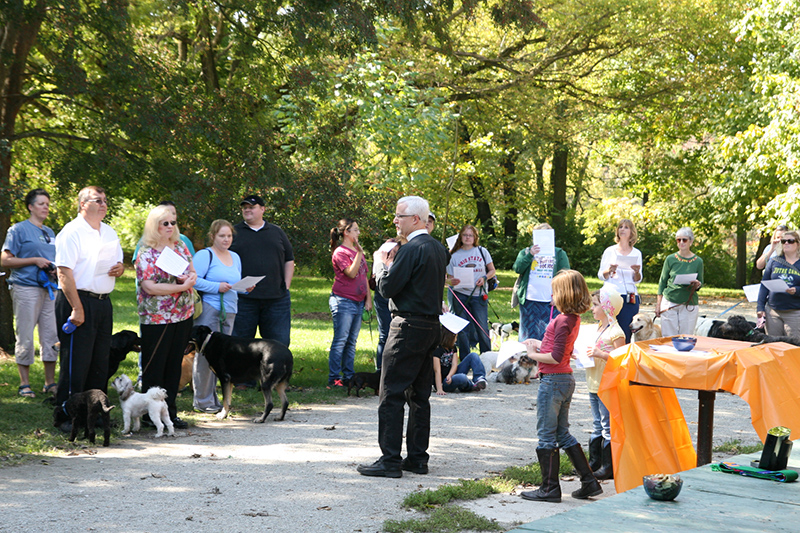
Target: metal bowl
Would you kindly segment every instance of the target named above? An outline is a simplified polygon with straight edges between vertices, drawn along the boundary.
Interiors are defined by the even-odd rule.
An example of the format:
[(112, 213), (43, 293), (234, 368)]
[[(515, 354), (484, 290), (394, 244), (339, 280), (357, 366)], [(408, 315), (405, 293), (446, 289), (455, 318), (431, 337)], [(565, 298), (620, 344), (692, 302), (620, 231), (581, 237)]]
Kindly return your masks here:
[(683, 482), (679, 475), (675, 475), (665, 476), (661, 474), (643, 476), (643, 486), (646, 493), (651, 499), (662, 501), (671, 501), (675, 499), (681, 491)]
[(673, 347), (679, 351), (689, 351), (693, 350), (696, 344), (697, 340), (695, 337), (677, 336), (672, 338)]

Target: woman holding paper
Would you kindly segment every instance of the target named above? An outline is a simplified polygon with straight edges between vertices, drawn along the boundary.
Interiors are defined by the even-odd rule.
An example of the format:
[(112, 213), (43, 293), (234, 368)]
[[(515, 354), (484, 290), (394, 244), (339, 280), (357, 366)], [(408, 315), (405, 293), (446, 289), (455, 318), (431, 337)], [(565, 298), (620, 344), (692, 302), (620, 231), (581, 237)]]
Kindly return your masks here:
[(153, 386), (163, 387), (167, 392), (167, 406), (175, 428), (183, 429), (189, 426), (177, 416), (176, 400), (180, 378), (183, 353), (190, 336), (194, 309), (192, 289), (197, 279), (189, 249), (180, 241), (176, 217), (167, 206), (158, 206), (150, 211), (146, 220), (142, 240), (142, 246), (136, 260), (136, 271), (138, 283), (138, 311), (140, 319), (143, 373), (142, 378), (142, 390), (146, 391)]
[(543, 231), (550, 231), (552, 250), (544, 250), (536, 243), (520, 251), (513, 266), (514, 271), (520, 275), (517, 284), (517, 296), (520, 303), (520, 315), (519, 340), (523, 341), (531, 338), (542, 341), (547, 325), (560, 313), (552, 303), (552, 280), (557, 273), (570, 267), (569, 260), (565, 251), (554, 245), (553, 229), (548, 223), (542, 223), (534, 228), (534, 232)]
[(334, 333), (329, 353), (329, 367), (328, 388), (345, 387), (354, 376), (354, 363), (357, 339), (361, 328), (363, 309), (372, 310), (372, 296), (368, 286), (367, 277), (368, 268), (363, 249), (358, 241), (360, 230), (356, 221), (349, 218), (342, 218), (330, 233), (333, 269), (335, 276), (329, 303), (333, 321)]
[(629, 343), (631, 339), (630, 324), (634, 315), (639, 312), (640, 300), (636, 286), (642, 281), (642, 256), (640, 251), (633, 246), (637, 241), (638, 234), (632, 221), (628, 219), (620, 219), (615, 232), (615, 246), (610, 246), (604, 251), (598, 273), (599, 279), (609, 285), (614, 287), (621, 296), (624, 303), (617, 319), (618, 323), (625, 335), (625, 342)]
[[(775, 336), (781, 336), (785, 335), (800, 336), (800, 295), (796, 289), (800, 284), (800, 255), (798, 251), (800, 235), (797, 231), (786, 231), (782, 236), (775, 253), (768, 263), (764, 272), (757, 305), (757, 313), (759, 318), (766, 317), (767, 334)], [(784, 290), (770, 290), (765, 286), (764, 282), (769, 280), (782, 280), (789, 288)]]
[[(194, 324), (207, 326), (214, 332), (221, 332), (228, 335), (232, 333), (238, 302), (238, 294), (231, 287), (241, 280), (241, 261), (239, 255), (229, 250), (234, 234), (234, 227), (229, 221), (219, 219), (212, 222), (207, 236), (212, 245), (194, 255), (194, 265), (197, 272), (196, 290), (200, 293), (202, 300), (202, 312)], [(221, 409), (221, 404), (216, 393), (216, 377), (210, 368), (204, 355), (197, 353), (194, 359), (192, 379), (194, 409), (206, 413), (218, 413)]]
[(447, 270), (447, 284), (451, 287), (453, 313), (471, 323), (459, 333), (457, 344), (460, 358), (464, 360), (470, 352), (470, 347), (477, 341), (481, 353), (492, 350), (488, 332), (488, 292), (485, 285), (486, 280), (494, 276), (496, 272), (491, 255), (486, 248), (479, 246), (479, 237), (476, 227), (466, 224), (461, 230), (451, 253), (451, 258)]
[(661, 323), (662, 335), (667, 336), (686, 334), (694, 334), (698, 313), (698, 298), (697, 293), (704, 281), (704, 268), (702, 259), (690, 250), (695, 236), (690, 228), (685, 227), (677, 230), (676, 237), (678, 252), (667, 257), (663, 266), (659, 283), (656, 308), (656, 316), (661, 316)]

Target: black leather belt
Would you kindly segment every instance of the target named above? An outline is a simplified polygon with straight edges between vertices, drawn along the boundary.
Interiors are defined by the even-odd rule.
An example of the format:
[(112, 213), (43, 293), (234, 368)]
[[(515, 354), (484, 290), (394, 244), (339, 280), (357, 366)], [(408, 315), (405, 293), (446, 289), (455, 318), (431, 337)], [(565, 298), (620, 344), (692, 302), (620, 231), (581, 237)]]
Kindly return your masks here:
[(102, 300), (109, 298), (110, 294), (110, 293), (103, 294), (95, 293), (90, 291), (82, 290), (81, 290), (76, 291), (80, 294), (86, 295), (86, 296), (97, 299)]
[(438, 320), (440, 315), (428, 315), (408, 313), (403, 313), (393, 312), (391, 317), (414, 318), (419, 318), (431, 320)]

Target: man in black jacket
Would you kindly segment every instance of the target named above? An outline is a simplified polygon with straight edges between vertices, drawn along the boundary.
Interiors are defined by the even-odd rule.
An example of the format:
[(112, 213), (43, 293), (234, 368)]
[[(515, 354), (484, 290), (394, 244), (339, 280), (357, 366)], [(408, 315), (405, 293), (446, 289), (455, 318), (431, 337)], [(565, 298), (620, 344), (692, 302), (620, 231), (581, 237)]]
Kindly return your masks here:
[[(379, 443), (383, 456), (371, 465), (360, 465), (357, 470), (361, 475), (397, 478), (402, 476), (402, 470), (423, 474), (428, 472), (428, 449), (430, 430), (430, 397), (433, 378), (432, 354), (440, 339), (440, 325), (439, 320), (447, 260), (445, 248), (427, 233), (426, 225), (430, 211), (428, 202), (419, 197), (413, 196), (399, 199), (394, 221), (398, 233), (409, 241), (399, 249), (393, 260), (384, 256), (384, 269), (376, 274), (378, 290), (384, 297), (390, 299), (389, 308), (393, 317), (383, 355), (379, 410)], [(407, 458), (401, 458), (404, 412), (404, 404), (409, 403), (409, 416), (406, 434)]]

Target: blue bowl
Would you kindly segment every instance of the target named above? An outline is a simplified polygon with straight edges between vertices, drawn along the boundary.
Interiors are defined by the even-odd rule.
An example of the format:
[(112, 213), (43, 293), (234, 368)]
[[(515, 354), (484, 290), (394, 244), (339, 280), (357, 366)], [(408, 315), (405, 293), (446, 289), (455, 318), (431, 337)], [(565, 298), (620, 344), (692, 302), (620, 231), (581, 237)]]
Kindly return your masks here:
[(677, 475), (669, 476), (665, 477), (661, 475), (650, 475), (643, 477), (643, 487), (648, 496), (652, 499), (662, 501), (673, 501), (678, 495), (682, 488), (683, 480)]
[(696, 344), (697, 340), (695, 337), (676, 336), (672, 338), (673, 347), (679, 351), (689, 351), (693, 350)]

